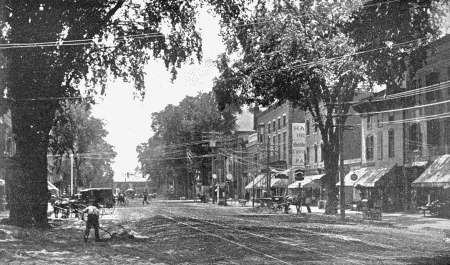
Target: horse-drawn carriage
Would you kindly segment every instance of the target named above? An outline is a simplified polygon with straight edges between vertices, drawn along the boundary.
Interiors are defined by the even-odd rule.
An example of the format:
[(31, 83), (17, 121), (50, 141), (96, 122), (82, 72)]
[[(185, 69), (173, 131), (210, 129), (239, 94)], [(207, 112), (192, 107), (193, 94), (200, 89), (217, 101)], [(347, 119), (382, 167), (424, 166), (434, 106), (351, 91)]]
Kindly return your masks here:
[(62, 198), (54, 199), (52, 203), (54, 210), (55, 217), (58, 217), (60, 213), (62, 218), (67, 218), (72, 216), (77, 217), (81, 216), (81, 211), (88, 206), (96, 202), (100, 205), (100, 215), (108, 214), (112, 214), (115, 209), (115, 199), (112, 192), (112, 189), (108, 188), (90, 188), (79, 191), (81, 192), (75, 196), (71, 198)]
[(107, 214), (112, 214), (115, 210), (115, 199), (113, 194), (113, 190), (110, 188), (88, 188), (90, 189), (85, 189), (80, 191), (81, 197), (81, 201), (86, 205), (90, 205), (95, 202), (99, 203), (100, 208), (100, 212), (102, 215)]

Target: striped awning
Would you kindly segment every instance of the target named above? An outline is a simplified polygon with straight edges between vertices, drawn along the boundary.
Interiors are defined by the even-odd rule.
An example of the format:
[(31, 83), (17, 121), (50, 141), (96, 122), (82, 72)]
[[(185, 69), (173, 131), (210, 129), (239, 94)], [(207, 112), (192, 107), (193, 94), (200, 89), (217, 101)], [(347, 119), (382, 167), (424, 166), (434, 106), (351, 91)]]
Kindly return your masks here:
[(267, 182), (266, 174), (260, 174), (253, 180), (248, 184), (246, 185), (245, 189), (253, 189), (253, 188), (257, 189), (266, 188)]
[(300, 184), (302, 188), (315, 187), (319, 187), (321, 179), (326, 174), (323, 174), (319, 175), (313, 175), (305, 176), (303, 181), (296, 181), (292, 183), (287, 187), (290, 189), (294, 189), (299, 188), (299, 184)]
[(363, 168), (359, 171), (361, 175), (360, 177), (358, 174), (358, 179), (354, 185), (356, 187), (362, 187), (371, 188), (382, 185), (381, 184), (381, 180), (383, 176), (387, 176), (390, 171), (393, 170), (394, 166), (391, 166), (387, 167), (367, 167)]
[(446, 154), (439, 157), (435, 160), (433, 162), (412, 184), (412, 187), (448, 187), (450, 184), (450, 154)]

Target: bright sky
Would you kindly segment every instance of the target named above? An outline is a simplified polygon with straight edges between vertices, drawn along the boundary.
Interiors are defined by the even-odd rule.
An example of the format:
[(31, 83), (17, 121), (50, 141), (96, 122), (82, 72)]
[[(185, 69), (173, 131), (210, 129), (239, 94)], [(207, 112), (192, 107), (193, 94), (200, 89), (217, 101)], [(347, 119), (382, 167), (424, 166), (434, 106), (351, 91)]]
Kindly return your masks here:
[(203, 11), (199, 20), (199, 24), (202, 31), (203, 45), (203, 62), (199, 65), (184, 65), (178, 71), (178, 75), (174, 83), (170, 83), (170, 75), (162, 62), (152, 62), (146, 69), (146, 95), (144, 101), (133, 99), (133, 85), (119, 81), (110, 84), (103, 101), (93, 107), (93, 116), (104, 119), (107, 124), (106, 128), (109, 132), (107, 139), (108, 143), (112, 144), (118, 154), (113, 165), (116, 179), (127, 172), (134, 172), (135, 167), (139, 166), (137, 158), (136, 147), (141, 143), (146, 142), (153, 134), (151, 127), (151, 113), (161, 111), (169, 104), (177, 105), (186, 96), (196, 96), (199, 91), (208, 92), (212, 90), (212, 79), (218, 75), (218, 70), (211, 63), (219, 53), (224, 51), (224, 46), (219, 35), (220, 28), (217, 19)]

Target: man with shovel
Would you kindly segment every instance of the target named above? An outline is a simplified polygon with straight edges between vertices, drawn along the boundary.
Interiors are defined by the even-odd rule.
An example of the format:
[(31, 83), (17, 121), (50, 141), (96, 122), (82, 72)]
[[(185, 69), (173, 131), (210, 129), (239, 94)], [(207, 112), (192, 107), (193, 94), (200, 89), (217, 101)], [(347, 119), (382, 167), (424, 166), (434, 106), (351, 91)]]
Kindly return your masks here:
[(92, 205), (85, 208), (82, 212), (82, 216), (81, 217), (83, 221), (84, 219), (84, 214), (87, 214), (86, 228), (84, 237), (84, 241), (87, 242), (91, 228), (93, 227), (95, 232), (95, 241), (100, 241), (99, 228), (99, 205), (97, 201), (95, 201)]

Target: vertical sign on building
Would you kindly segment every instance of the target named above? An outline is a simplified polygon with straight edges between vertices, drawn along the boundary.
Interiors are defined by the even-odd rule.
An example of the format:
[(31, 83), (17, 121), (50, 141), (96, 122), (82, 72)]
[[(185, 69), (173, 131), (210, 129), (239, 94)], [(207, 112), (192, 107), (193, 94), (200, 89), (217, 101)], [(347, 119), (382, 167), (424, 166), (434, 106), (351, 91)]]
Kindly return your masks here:
[(306, 143), (305, 124), (306, 123), (292, 123), (292, 166), (296, 168), (300, 168), (304, 169), (305, 166), (304, 161), (304, 155)]

